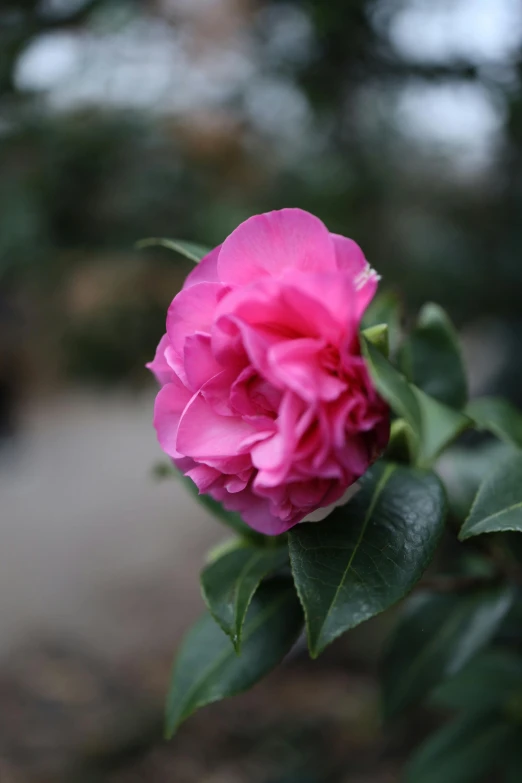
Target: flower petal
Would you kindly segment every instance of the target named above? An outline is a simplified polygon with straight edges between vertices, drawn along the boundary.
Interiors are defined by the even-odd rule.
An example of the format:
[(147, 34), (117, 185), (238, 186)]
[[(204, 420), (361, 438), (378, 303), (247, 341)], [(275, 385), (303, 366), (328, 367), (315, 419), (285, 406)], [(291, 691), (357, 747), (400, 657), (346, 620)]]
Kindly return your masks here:
[(217, 270), (217, 262), (222, 245), (219, 245), (204, 257), (194, 267), (187, 277), (183, 286), (183, 290), (202, 282), (219, 282)]
[(331, 235), (335, 250), (338, 268), (349, 273), (352, 278), (356, 294), (356, 316), (359, 321), (374, 296), (378, 285), (379, 277), (366, 260), (361, 248), (351, 239), (335, 234)]
[(172, 369), (168, 363), (165, 356), (165, 352), (169, 345), (169, 339), (166, 333), (161, 339), (156, 350), (155, 356), (153, 360), (145, 365), (155, 376), (159, 384), (163, 386), (171, 380), (173, 375)]
[(224, 489), (220, 491), (212, 490), (210, 494), (216, 499), (220, 501), (227, 510), (238, 512), (246, 523), (255, 530), (266, 535), (279, 535), (287, 531), (294, 523), (283, 520), (271, 512), (271, 504), (269, 500), (254, 493), (250, 487), (246, 487), (242, 492), (231, 494)]
[(240, 225), (224, 242), (218, 260), (218, 275), (223, 282), (237, 284), (246, 284), (266, 275), (279, 277), (285, 268), (292, 267), (306, 271), (327, 271), (336, 269), (335, 253), (328, 230), (320, 220), (309, 213), (299, 209), (284, 209), (252, 217)]
[(179, 425), (177, 437), (177, 449), (185, 455), (201, 461), (213, 460), (236, 456), (241, 454), (244, 440), (258, 431), (253, 425), (239, 417), (231, 416), (220, 416), (211, 406), (201, 393), (195, 395), (187, 406)]
[(171, 382), (163, 386), (156, 397), (154, 411), (154, 423), (159, 443), (167, 455), (173, 458), (180, 458), (186, 455), (176, 450), (176, 440), (179, 422), (184, 410), (193, 395), (181, 382), (173, 372)]
[(198, 391), (207, 382), (223, 370), (222, 366), (217, 362), (213, 355), (211, 350), (210, 337), (208, 334), (197, 333), (186, 337), (184, 348), (184, 368), (188, 384), (194, 392)]
[(223, 294), (224, 288), (221, 284), (205, 282), (196, 284), (182, 290), (174, 299), (169, 308), (167, 318), (167, 332), (172, 348), (182, 358), (185, 340), (188, 336), (198, 332), (210, 334), (212, 324), (219, 297)]
[(272, 373), (284, 387), (291, 389), (301, 398), (311, 403), (320, 400), (330, 401), (336, 399), (345, 389), (345, 383), (330, 373), (322, 364), (321, 355), (325, 347), (324, 341), (315, 339), (306, 338), (281, 342), (269, 349), (268, 360)]

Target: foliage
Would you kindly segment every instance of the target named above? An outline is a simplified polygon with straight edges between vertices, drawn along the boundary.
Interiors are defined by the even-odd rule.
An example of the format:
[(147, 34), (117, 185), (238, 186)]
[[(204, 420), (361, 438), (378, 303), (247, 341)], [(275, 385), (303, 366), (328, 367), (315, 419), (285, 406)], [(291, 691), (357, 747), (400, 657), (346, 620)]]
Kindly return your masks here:
[[(382, 670), (382, 709), (385, 720), (393, 719), (423, 702), (434, 708), (458, 712), (456, 717), (427, 739), (414, 755), (405, 772), (405, 783), (472, 783), (489, 771), (505, 775), (505, 781), (516, 781), (521, 757), (516, 739), (522, 724), (522, 644), (519, 551), (504, 531), (522, 531), (522, 453), (516, 449), (520, 412), (500, 400), (467, 402), (467, 383), (454, 328), (442, 309), (431, 304), (423, 309), (411, 334), (402, 337), (395, 356), (400, 368), (386, 358), (388, 325), (366, 322), (361, 338), (374, 382), (393, 410), (395, 433), (387, 453), (360, 481), (360, 489), (345, 506), (337, 507), (323, 522), (298, 524), (284, 536), (272, 538), (235, 529), (239, 537), (213, 552), (201, 575), (203, 596), (210, 610), (186, 637), (178, 656), (170, 685), (167, 710), (167, 730), (169, 737), (194, 710), (252, 686), (287, 655), (303, 626), (303, 613), (310, 655), (315, 658), (340, 635), (404, 599), (404, 604), (385, 652)], [(471, 485), (478, 489), (471, 510), (463, 503), (451, 505), (448, 532), (458, 550), (451, 572), (425, 574), (437, 551), (448, 517), (445, 487), (435, 471), (440, 455), (465, 428), (487, 429), (512, 443), (492, 470), (490, 449)], [(377, 300), (374, 311), (389, 314), (392, 329), (397, 329), (397, 309)], [(216, 503), (217, 516), (226, 523), (228, 514)]]

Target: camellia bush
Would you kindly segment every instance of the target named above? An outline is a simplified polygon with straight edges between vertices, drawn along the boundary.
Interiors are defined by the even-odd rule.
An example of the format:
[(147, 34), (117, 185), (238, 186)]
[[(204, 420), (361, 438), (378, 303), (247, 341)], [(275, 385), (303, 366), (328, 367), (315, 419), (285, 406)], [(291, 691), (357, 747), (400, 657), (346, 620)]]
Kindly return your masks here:
[[(154, 421), (160, 444), (182, 478), (235, 536), (212, 551), (200, 576), (207, 611), (185, 637), (175, 663), (168, 697), (166, 723), (168, 737), (198, 708), (249, 689), (285, 658), (304, 631), (313, 659), (342, 634), (402, 601), (396, 628), (386, 647), (382, 669), (382, 710), (388, 720), (425, 701), (453, 716), (416, 751), (404, 774), (408, 783), (474, 783), (493, 770), (508, 783), (522, 781), (522, 618), (520, 545), (514, 532), (522, 530), (522, 415), (505, 400), (492, 398), (468, 400), (467, 380), (455, 331), (443, 309), (427, 303), (408, 332), (403, 329), (399, 301), (389, 293), (378, 293), (379, 279), (354, 241), (328, 232), (322, 222), (302, 210), (288, 209), (247, 219), (214, 251), (176, 240), (145, 240), (142, 245), (161, 243), (197, 262), (169, 309), (166, 332), (149, 367), (162, 385), (155, 402)], [(464, 432), (475, 429), (493, 435), (473, 451), (454, 443)]]

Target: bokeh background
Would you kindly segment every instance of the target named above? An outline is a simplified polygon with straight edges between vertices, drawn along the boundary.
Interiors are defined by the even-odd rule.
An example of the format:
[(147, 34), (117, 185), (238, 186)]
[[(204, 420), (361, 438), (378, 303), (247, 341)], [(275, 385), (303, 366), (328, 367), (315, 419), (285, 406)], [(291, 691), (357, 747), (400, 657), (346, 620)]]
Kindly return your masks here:
[(135, 241), (148, 236), (179, 237), (214, 246), (253, 212), (299, 205), (319, 215), (332, 230), (356, 238), (388, 288), (399, 293), (411, 318), (420, 303), (433, 299), (447, 308), (461, 331), (473, 393), (500, 392), (522, 404), (522, 4), (514, 0), (2, 0), (0, 18), (0, 782), (63, 781), (109, 783), (393, 783), (423, 723), (384, 730), (379, 726), (375, 672), (386, 621), (375, 622), (337, 644), (311, 667), (302, 652), (248, 696), (210, 708), (191, 721), (169, 747), (162, 743), (159, 729), (171, 655), (183, 630), (201, 608), (197, 575), (204, 551), (224, 532), (172, 481), (155, 482), (151, 469), (160, 456), (151, 423), (154, 385), (144, 368), (163, 332), (165, 311), (189, 267), (166, 250), (135, 251)]

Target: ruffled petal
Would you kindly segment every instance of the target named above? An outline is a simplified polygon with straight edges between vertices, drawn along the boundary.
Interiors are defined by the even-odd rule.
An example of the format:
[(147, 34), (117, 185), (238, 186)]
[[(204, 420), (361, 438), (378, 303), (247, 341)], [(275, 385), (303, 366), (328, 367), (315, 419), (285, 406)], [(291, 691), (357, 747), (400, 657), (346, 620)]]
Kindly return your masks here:
[(293, 391), (304, 400), (311, 403), (321, 400), (328, 401), (336, 399), (345, 389), (345, 382), (331, 374), (323, 364), (322, 357), (325, 347), (324, 341), (316, 339), (305, 338), (278, 343), (268, 351), (268, 362), (273, 376), (277, 378), (280, 384)]
[(163, 386), (171, 380), (173, 375), (173, 371), (167, 361), (165, 354), (166, 350), (169, 346), (169, 340), (166, 333), (161, 339), (156, 350), (155, 356), (153, 360), (145, 365), (155, 376), (159, 384)]
[(351, 239), (333, 233), (331, 236), (335, 249), (338, 268), (349, 273), (352, 278), (356, 294), (356, 316), (359, 321), (376, 293), (379, 277), (366, 260), (361, 248)]
[(327, 271), (336, 269), (335, 253), (328, 230), (319, 219), (301, 209), (284, 209), (252, 217), (240, 225), (224, 242), (217, 263), (219, 278), (224, 282), (234, 284), (247, 284), (263, 276), (279, 277), (285, 268), (291, 267), (308, 271)]
[(187, 277), (182, 289), (186, 289), (196, 284), (203, 282), (219, 282), (217, 270), (217, 262), (222, 245), (220, 245), (211, 251), (197, 264), (194, 267)]
[(224, 290), (220, 283), (204, 282), (195, 284), (182, 290), (174, 299), (169, 308), (167, 318), (167, 332), (171, 346), (178, 356), (182, 358), (185, 341), (188, 336), (198, 332), (205, 334), (210, 334), (218, 301)]
[(176, 444), (179, 451), (185, 455), (204, 462), (242, 455), (244, 441), (258, 431), (253, 424), (239, 417), (231, 416), (220, 416), (211, 406), (201, 393), (195, 395), (187, 406), (179, 425)]
[(179, 459), (187, 455), (183, 452), (179, 452), (176, 447), (176, 441), (179, 422), (184, 410), (193, 395), (173, 373), (171, 381), (162, 388), (156, 397), (154, 411), (154, 423), (159, 443), (167, 455), (175, 459)]
[(194, 392), (200, 390), (203, 385), (223, 370), (222, 366), (217, 362), (213, 355), (211, 350), (210, 337), (208, 334), (197, 333), (186, 337), (184, 348), (183, 363), (188, 384)]

